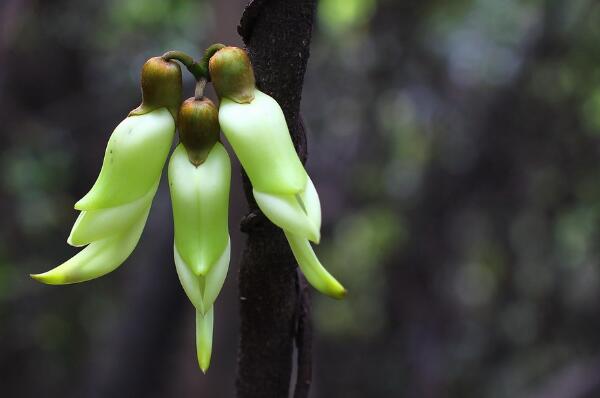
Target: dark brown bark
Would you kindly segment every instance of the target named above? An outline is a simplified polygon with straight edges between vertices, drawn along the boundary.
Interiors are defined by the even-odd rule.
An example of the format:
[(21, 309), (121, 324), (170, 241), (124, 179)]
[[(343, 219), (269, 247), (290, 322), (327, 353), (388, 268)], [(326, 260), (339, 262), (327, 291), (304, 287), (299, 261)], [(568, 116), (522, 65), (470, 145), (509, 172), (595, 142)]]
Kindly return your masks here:
[[(248, 236), (239, 272), (241, 330), (238, 364), (237, 393), (238, 398), (277, 397), (287, 397), (290, 390), (294, 342), (298, 348), (298, 378), (295, 397), (307, 397), (310, 384), (310, 327), (309, 318), (310, 304), (297, 269), (297, 265), (282, 231), (273, 225), (262, 215), (253, 198), (248, 176), (242, 175), (250, 212), (242, 222), (242, 229)], [(299, 113), (301, 94), (308, 57), (316, 0), (257, 0), (249, 3), (242, 17), (238, 30), (244, 41), (252, 61), (259, 88), (276, 99), (283, 109), (292, 139), (303, 163), (307, 156), (305, 131)]]

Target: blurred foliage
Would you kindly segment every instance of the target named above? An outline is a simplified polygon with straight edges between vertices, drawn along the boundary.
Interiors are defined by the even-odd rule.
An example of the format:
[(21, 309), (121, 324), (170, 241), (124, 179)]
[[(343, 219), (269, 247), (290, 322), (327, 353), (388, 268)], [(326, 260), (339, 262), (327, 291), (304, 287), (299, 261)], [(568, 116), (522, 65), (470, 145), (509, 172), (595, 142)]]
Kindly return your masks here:
[(323, 0), (319, 2), (318, 15), (321, 25), (325, 30), (334, 35), (342, 37), (351, 31), (366, 26), (375, 11), (377, 0)]
[[(321, 0), (302, 105), (309, 132), (309, 169), (322, 198), (324, 223), (323, 241), (316, 249), (326, 266), (350, 289), (348, 299), (340, 302), (314, 295), (314, 317), (316, 333), (314, 397), (545, 397), (558, 391), (557, 397), (586, 398), (600, 395), (597, 375), (600, 370), (600, 169), (597, 164), (600, 153), (600, 4), (593, 0), (461, 0), (455, 1)], [(141, 283), (139, 271), (120, 271), (86, 286), (53, 291), (31, 283), (26, 276), (73, 254), (63, 243), (74, 217), (70, 206), (89, 186), (89, 176), (96, 175), (107, 135), (122, 116), (139, 102), (138, 73), (143, 60), (173, 47), (196, 54), (219, 24), (212, 19), (219, 3), (192, 0), (30, 1), (9, 0), (0, 6), (0, 95), (3, 145), (0, 149), (0, 210), (4, 216), (0, 231), (0, 383), (8, 396), (103, 396), (81, 392), (107, 384), (140, 396), (223, 395), (232, 388), (235, 359), (199, 379), (182, 325), (163, 322), (119, 325), (118, 319), (135, 317), (153, 296), (149, 295), (136, 307), (136, 287), (164, 278), (156, 270), (168, 268), (171, 253), (161, 254), (166, 232), (145, 232), (146, 254), (131, 260), (140, 270), (153, 269), (152, 277)], [(154, 370), (152, 381), (162, 380), (159, 389), (125, 367), (124, 341), (131, 343), (132, 369)], [(150, 353), (134, 345), (149, 346), (144, 339), (162, 325), (171, 339), (152, 346)], [(235, 334), (223, 334), (216, 341), (235, 350)], [(218, 311), (235, 319), (235, 301)], [(169, 306), (153, 313), (177, 312)], [(126, 389), (137, 382), (142, 390)], [(163, 368), (146, 368), (155, 361)]]
[[(325, 215), (334, 226), (319, 248), (325, 261), (349, 288), (349, 299), (342, 305), (317, 296), (315, 321), (322, 337), (322, 362), (333, 356), (339, 368), (334, 377), (322, 378), (324, 397), (345, 388), (349, 397), (376, 396), (530, 396), (541, 397), (559, 387), (566, 397), (590, 397), (600, 394), (598, 383), (585, 384), (586, 374), (598, 374), (600, 325), (593, 314), (600, 309), (598, 153), (598, 57), (599, 3), (593, 2), (463, 0), (455, 2), (377, 2), (375, 9), (354, 20), (336, 9), (337, 1), (322, 1), (319, 27), (303, 106), (314, 129), (311, 157), (312, 166), (339, 191), (324, 200)], [(346, 376), (368, 362), (380, 374), (368, 373), (373, 382)], [(404, 386), (394, 381), (398, 374), (407, 374)], [(570, 384), (569, 373), (582, 381)]]
[(324, 301), (316, 308), (315, 319), (325, 333), (341, 339), (355, 336), (363, 338), (373, 337), (380, 333), (385, 319), (384, 309), (381, 305), (387, 287), (384, 267), (384, 260), (396, 246), (404, 241), (402, 225), (398, 219), (384, 207), (374, 207), (346, 217), (337, 224), (333, 241), (327, 247), (328, 251), (323, 254), (323, 260), (328, 266), (333, 274), (344, 280), (344, 285), (352, 293), (343, 301)]

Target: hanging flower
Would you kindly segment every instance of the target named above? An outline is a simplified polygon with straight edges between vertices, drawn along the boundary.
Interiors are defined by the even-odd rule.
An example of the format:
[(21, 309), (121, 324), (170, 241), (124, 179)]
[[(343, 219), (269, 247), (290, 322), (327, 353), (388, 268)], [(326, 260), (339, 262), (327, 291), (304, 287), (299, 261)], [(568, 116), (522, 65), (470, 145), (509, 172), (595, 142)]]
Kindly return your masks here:
[(72, 246), (86, 246), (82, 251), (56, 268), (41, 274), (31, 275), (35, 279), (46, 284), (67, 284), (90, 280), (111, 272), (124, 262), (135, 248), (143, 230), (173, 138), (175, 129), (174, 116), (181, 100), (181, 71), (177, 64), (156, 57), (147, 61), (142, 70), (142, 86), (143, 100), (141, 105), (116, 127), (109, 139), (100, 173), (97, 180), (89, 192), (74, 205), (80, 212), (67, 241)]
[(210, 100), (203, 97), (187, 99), (180, 108), (178, 123), (181, 142), (175, 150), (169, 163), (169, 181), (173, 210), (175, 235), (174, 254), (176, 269), (183, 288), (196, 309), (196, 339), (198, 363), (204, 373), (208, 369), (211, 357), (214, 313), (213, 304), (222, 287), (228, 270), (230, 258), (230, 241), (228, 229), (228, 212), (231, 170), (229, 157), (223, 145), (219, 141), (219, 128), (217, 110)]
[(271, 97), (256, 88), (254, 74), (249, 58), (244, 50), (234, 47), (226, 47), (214, 53), (209, 63), (210, 75), (214, 86), (220, 98), (219, 121), (223, 131), (238, 157), (252, 184), (254, 197), (260, 209), (271, 222), (283, 229), (298, 264), (309, 282), (320, 292), (336, 298), (341, 298), (346, 294), (346, 290), (322, 265), (316, 256), (309, 241), (318, 243), (320, 239), (321, 215), (319, 197), (294, 148), (283, 113), (278, 103)]

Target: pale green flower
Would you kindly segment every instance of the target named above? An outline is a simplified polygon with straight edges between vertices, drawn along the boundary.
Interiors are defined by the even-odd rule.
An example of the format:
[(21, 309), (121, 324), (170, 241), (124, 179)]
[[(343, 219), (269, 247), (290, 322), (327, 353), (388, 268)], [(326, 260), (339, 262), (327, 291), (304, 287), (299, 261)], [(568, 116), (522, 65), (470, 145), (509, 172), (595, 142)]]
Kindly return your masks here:
[(211, 356), (214, 312), (213, 304), (223, 285), (229, 266), (231, 246), (228, 229), (228, 215), (231, 169), (229, 157), (224, 147), (217, 141), (219, 132), (216, 109), (208, 99), (190, 99), (183, 104), (179, 116), (179, 126), (182, 143), (178, 145), (171, 157), (168, 172), (173, 211), (175, 232), (174, 253), (175, 264), (180, 281), (186, 293), (196, 310), (196, 337), (198, 362), (204, 373), (209, 366)]
[(81, 212), (74, 225), (67, 241), (74, 246), (87, 246), (79, 253), (61, 265), (45, 273), (32, 275), (35, 279), (48, 284), (64, 284), (80, 282), (96, 278), (112, 271), (124, 262), (135, 248), (143, 230), (160, 178), (162, 169), (172, 142), (175, 127), (173, 118), (166, 108), (160, 108), (147, 114), (128, 117), (117, 126), (110, 138), (99, 177), (89, 193), (74, 206)]
[(219, 122), (224, 133), (237, 155), (253, 186), (253, 195), (260, 209), (271, 222), (283, 229), (296, 259), (307, 280), (319, 291), (336, 298), (341, 298), (346, 294), (346, 290), (322, 265), (317, 258), (309, 241), (320, 242), (321, 212), (319, 197), (294, 148), (283, 113), (279, 105), (273, 98), (254, 87), (254, 76), (247, 54), (239, 48), (225, 47), (212, 57), (209, 64), (211, 77), (216, 90), (220, 97)]
[(134, 111), (116, 127), (109, 139), (100, 173), (91, 190), (74, 205), (81, 212), (74, 225), (67, 241), (72, 246), (87, 246), (76, 255), (52, 270), (31, 276), (36, 280), (49, 284), (67, 284), (90, 280), (111, 272), (125, 261), (137, 245), (142, 232), (173, 140), (175, 125), (172, 109), (175, 103), (180, 103), (181, 83), (181, 72), (176, 64), (152, 57), (144, 66), (142, 71), (143, 99), (142, 105)]

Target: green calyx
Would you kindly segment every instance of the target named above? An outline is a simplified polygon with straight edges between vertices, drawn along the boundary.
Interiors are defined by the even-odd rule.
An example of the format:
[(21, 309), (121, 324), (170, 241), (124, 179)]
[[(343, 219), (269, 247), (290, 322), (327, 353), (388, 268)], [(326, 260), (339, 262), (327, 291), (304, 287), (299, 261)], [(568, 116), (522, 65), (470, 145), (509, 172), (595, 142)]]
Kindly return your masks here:
[(254, 98), (255, 82), (255, 78), (252, 66), (247, 53), (243, 49), (236, 47), (223, 47), (214, 53), (209, 61), (209, 71), (213, 84), (218, 95), (222, 98), (228, 98), (238, 103), (250, 103)]
[(172, 61), (163, 59), (162, 57), (154, 57), (147, 60), (142, 69), (141, 75), (142, 97), (142, 102), (139, 107), (130, 112), (129, 116), (136, 116), (145, 114), (162, 107), (167, 108), (174, 118), (176, 118), (182, 95), (182, 77), (181, 70), (178, 64)]
[(183, 102), (180, 108), (178, 118), (179, 137), (181, 142), (187, 151), (190, 162), (196, 166), (198, 166), (206, 160), (210, 151), (219, 140), (219, 131), (218, 110), (211, 100), (205, 97), (196, 98), (192, 97)]

